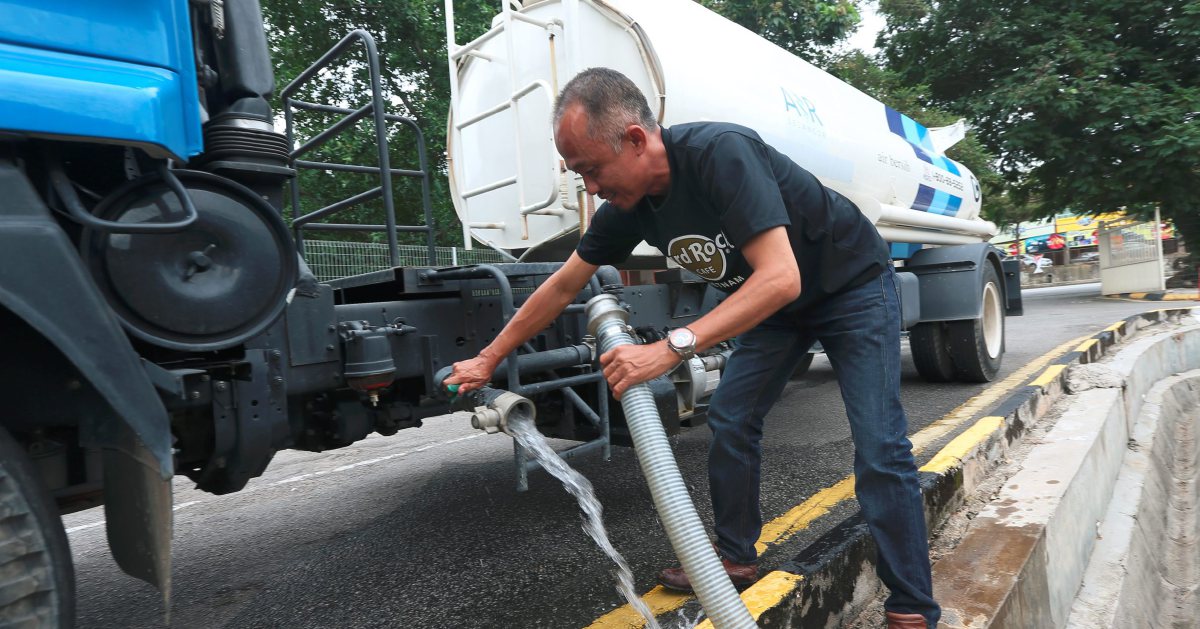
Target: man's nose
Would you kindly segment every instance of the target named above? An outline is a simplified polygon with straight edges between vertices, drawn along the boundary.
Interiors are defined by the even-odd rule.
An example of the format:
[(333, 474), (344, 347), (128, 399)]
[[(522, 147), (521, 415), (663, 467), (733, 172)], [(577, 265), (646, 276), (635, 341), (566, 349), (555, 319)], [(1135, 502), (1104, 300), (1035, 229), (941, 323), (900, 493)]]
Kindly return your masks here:
[(583, 181), (585, 185), (585, 188), (588, 194), (593, 195), (597, 194), (599, 190), (599, 186), (594, 179), (586, 175), (583, 176)]

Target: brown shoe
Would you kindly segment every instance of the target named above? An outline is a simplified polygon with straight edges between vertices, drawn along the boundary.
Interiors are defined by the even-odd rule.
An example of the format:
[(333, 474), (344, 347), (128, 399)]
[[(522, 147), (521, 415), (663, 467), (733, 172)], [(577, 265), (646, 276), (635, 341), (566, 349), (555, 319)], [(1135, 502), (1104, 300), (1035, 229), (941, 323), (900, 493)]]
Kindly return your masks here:
[(921, 614), (908, 614), (892, 612), (886, 612), (887, 625), (887, 629), (928, 629), (926, 620)]
[[(748, 587), (759, 579), (757, 564), (740, 564), (734, 563), (727, 559), (721, 558), (723, 566), (736, 589), (740, 591)], [(663, 569), (658, 575), (658, 580), (661, 585), (668, 589), (681, 592), (692, 593), (693, 589), (688, 577), (682, 568), (678, 567)]]

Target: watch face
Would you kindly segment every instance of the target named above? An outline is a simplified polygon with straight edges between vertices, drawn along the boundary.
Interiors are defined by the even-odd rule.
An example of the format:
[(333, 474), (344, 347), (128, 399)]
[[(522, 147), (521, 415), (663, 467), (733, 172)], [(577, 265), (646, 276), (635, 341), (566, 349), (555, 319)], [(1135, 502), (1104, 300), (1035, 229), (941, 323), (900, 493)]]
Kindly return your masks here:
[(680, 348), (685, 348), (693, 345), (695, 340), (694, 334), (689, 330), (685, 328), (680, 328), (672, 331), (669, 336), (669, 342), (673, 347)]

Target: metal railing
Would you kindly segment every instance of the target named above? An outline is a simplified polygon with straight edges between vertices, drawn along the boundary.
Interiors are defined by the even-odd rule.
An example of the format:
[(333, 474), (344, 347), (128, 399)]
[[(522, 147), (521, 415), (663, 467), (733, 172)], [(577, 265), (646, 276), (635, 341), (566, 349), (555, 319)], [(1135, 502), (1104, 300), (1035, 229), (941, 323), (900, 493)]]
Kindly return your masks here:
[[(291, 180), (292, 225), (298, 250), (304, 255), (304, 231), (343, 232), (385, 232), (387, 236), (388, 258), (390, 266), (401, 266), (401, 257), (397, 234), (401, 232), (425, 233), (427, 263), (432, 264), (436, 257), (432, 211), (430, 197), (430, 177), (423, 134), (414, 120), (408, 117), (387, 113), (383, 96), (379, 54), (373, 37), (364, 30), (358, 29), (350, 33), (298, 76), (281, 91), (286, 127), (290, 164), (297, 169), (379, 174), (378, 186), (300, 216), (301, 194), (299, 176)], [(371, 87), (370, 103), (353, 108), (303, 101), (292, 97), (321, 71), (340, 59), (356, 44), (362, 44), (366, 55)], [(378, 165), (374, 166), (321, 162), (299, 159), (349, 129), (368, 116), (372, 116), (378, 152)], [(397, 225), (392, 182), (394, 176), (420, 179), (425, 225)], [(417, 143), (418, 166), (416, 170), (391, 168), (388, 144), (388, 122), (399, 123), (414, 131)], [(386, 224), (320, 223), (316, 222), (344, 210), (376, 199), (382, 199)], [(311, 111), (342, 114), (342, 118), (297, 146), (294, 118), (297, 111)]]

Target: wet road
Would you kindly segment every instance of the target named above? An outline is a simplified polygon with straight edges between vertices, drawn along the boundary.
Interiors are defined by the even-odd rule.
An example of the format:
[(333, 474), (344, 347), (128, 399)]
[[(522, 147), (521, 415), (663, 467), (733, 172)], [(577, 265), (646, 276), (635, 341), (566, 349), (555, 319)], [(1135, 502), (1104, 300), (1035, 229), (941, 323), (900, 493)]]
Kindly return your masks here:
[[(429, 420), (423, 428), (365, 440), (353, 447), (321, 454), (290, 452), (279, 454), (266, 473), (237, 495), (213, 496), (192, 490), (185, 478), (176, 480), (173, 627), (393, 627), (414, 628), (583, 627), (621, 603), (611, 576), (611, 565), (580, 529), (580, 515), (572, 498), (549, 475), (535, 473), (525, 494), (514, 490), (511, 439), (473, 431), (463, 414)], [(827, 361), (818, 356), (808, 376), (791, 384), (768, 419), (764, 445), (763, 508), (768, 520), (848, 475), (851, 464), (850, 439), (837, 384)], [(1026, 290), (1026, 316), (1007, 319), (1007, 352), (1001, 378), (1070, 339), (1091, 334), (1120, 319), (1144, 310), (1194, 305), (1100, 299), (1097, 284)], [(100, 509), (69, 515), (66, 521), (77, 570), (80, 627), (162, 627), (161, 597), (152, 588), (120, 572), (107, 551)], [(591, 456), (574, 464), (596, 487), (613, 544), (629, 559), (640, 592), (652, 588), (656, 570), (674, 561), (630, 449), (617, 448), (608, 463)], [(987, 388), (983, 385), (928, 385), (919, 379), (904, 348), (903, 398), (913, 433)], [(700, 427), (673, 440), (681, 468), (704, 518), (709, 510), (704, 465), (709, 431)], [(836, 521), (826, 517), (763, 556), (765, 569), (781, 563)]]

